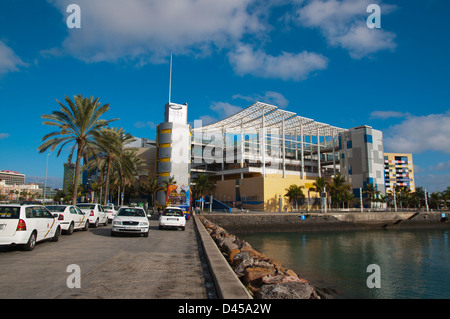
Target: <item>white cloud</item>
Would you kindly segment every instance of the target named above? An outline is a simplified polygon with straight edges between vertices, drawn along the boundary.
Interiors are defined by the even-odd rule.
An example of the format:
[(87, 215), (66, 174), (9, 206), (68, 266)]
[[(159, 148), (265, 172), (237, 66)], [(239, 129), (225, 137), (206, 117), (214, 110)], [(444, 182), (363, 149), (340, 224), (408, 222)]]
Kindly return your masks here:
[[(167, 57), (171, 50), (176, 54), (186, 54), (203, 55), (208, 54), (215, 48), (222, 48), (238, 41), (246, 34), (255, 34), (266, 30), (265, 26), (256, 15), (249, 13), (249, 7), (251, 0), (145, 0), (78, 0), (77, 4), (81, 7), (81, 29), (69, 30), (69, 34), (63, 44), (63, 49), (68, 53), (82, 60), (89, 62), (127, 60), (143, 64), (150, 62), (160, 62)], [(61, 13), (67, 18), (66, 8), (73, 0), (46, 0), (60, 9)]]
[(297, 54), (285, 52), (278, 56), (269, 55), (261, 50), (253, 50), (249, 45), (241, 44), (233, 51), (229, 53), (229, 59), (235, 71), (242, 76), (248, 74), (265, 78), (275, 78), (285, 80), (293, 80), (297, 81), (306, 79), (312, 73), (316, 71), (326, 69), (328, 64), (328, 59), (320, 54), (307, 52), (305, 51)]
[(9, 138), (10, 134), (6, 133), (0, 133), (0, 140), (6, 139)]
[(432, 114), (425, 116), (409, 116), (401, 123), (393, 126), (384, 132), (384, 143), (386, 150), (394, 152), (398, 152), (421, 153), (427, 151), (439, 151), (450, 155), (450, 110), (443, 114)]
[(26, 63), (22, 61), (20, 57), (15, 54), (13, 50), (4, 43), (5, 42), (0, 41), (0, 75), (10, 72), (14, 72), (19, 71), (19, 67), (28, 65)]
[(253, 103), (257, 101), (258, 101), (270, 104), (277, 106), (281, 108), (285, 108), (288, 106), (289, 102), (284, 96), (283, 94), (277, 92), (271, 91), (267, 91), (263, 93), (265, 94), (256, 94), (248, 96), (240, 95), (242, 94), (237, 94), (233, 95), (233, 99), (240, 99)]
[(155, 129), (157, 126), (154, 122), (150, 121), (145, 122), (141, 121), (139, 121), (134, 123), (134, 127), (139, 128), (146, 128)]
[(214, 111), (218, 114), (219, 118), (223, 119), (235, 114), (242, 110), (242, 108), (238, 106), (236, 106), (226, 102), (214, 102), (210, 107), (210, 109)]
[[(319, 29), (330, 45), (343, 48), (349, 51), (351, 58), (360, 59), (373, 53), (384, 50), (394, 50), (396, 46), (394, 33), (380, 29), (371, 29), (366, 26), (366, 19), (370, 14), (366, 12), (367, 6), (374, 2), (371, 0), (311, 0), (301, 2), (296, 14), (292, 19), (301, 25), (306, 27)], [(396, 6), (390, 5), (381, 5), (381, 17), (395, 10)]]
[(401, 118), (411, 115), (408, 113), (396, 111), (375, 111), (371, 113), (370, 116), (373, 119), (380, 119), (397, 118)]

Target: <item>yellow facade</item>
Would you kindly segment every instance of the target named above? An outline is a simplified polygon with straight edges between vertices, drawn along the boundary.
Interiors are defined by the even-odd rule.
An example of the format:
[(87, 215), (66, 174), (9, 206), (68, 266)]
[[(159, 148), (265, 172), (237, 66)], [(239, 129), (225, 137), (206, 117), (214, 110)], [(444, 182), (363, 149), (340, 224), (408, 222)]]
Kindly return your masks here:
[(385, 159), (385, 179), (386, 193), (391, 192), (395, 186), (402, 186), (407, 187), (412, 191), (410, 192), (415, 192), (415, 185), (414, 170), (413, 159), (412, 154), (408, 153), (384, 153)]
[[(316, 179), (302, 179), (298, 176), (292, 175), (287, 175), (284, 179), (281, 174), (268, 174), (265, 178), (261, 176), (240, 179), (220, 180), (216, 182), (216, 185), (213, 196), (218, 200), (229, 204), (236, 201), (240, 197), (241, 201), (235, 204), (242, 204), (244, 208), (255, 210), (263, 210), (267, 212), (279, 212), (279, 199), (281, 195), (283, 211), (290, 211), (291, 207), (286, 196), (284, 196), (288, 187), (294, 184), (299, 186), (303, 186), (303, 192), (307, 200), (308, 196), (308, 190), (315, 187), (313, 185)], [(320, 196), (316, 191), (309, 191), (311, 209), (314, 200)], [(306, 203), (298, 209), (306, 209)], [(236, 195), (238, 191), (240, 196)]]

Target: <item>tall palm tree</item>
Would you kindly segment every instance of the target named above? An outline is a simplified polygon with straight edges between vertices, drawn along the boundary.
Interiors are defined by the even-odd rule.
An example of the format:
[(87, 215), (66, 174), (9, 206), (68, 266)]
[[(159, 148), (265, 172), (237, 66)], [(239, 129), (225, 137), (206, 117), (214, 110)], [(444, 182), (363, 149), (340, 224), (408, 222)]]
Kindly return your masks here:
[(99, 133), (95, 138), (96, 142), (94, 146), (88, 154), (91, 158), (91, 160), (87, 162), (87, 168), (92, 169), (92, 167), (98, 168), (101, 172), (105, 174), (105, 193), (104, 204), (106, 206), (109, 192), (110, 176), (116, 162), (120, 160), (124, 145), (135, 140), (130, 134), (125, 132), (122, 128), (102, 128)]
[(55, 111), (51, 114), (42, 116), (46, 121), (43, 122), (44, 125), (55, 126), (58, 130), (48, 134), (42, 138), (43, 143), (38, 149), (40, 153), (44, 153), (49, 149), (52, 151), (59, 147), (57, 154), (59, 156), (63, 148), (69, 144), (73, 144), (69, 157), (70, 163), (76, 148), (77, 152), (76, 157), (74, 184), (72, 204), (76, 204), (78, 191), (79, 177), (81, 170), (81, 158), (85, 155), (87, 150), (92, 148), (95, 143), (94, 138), (99, 134), (99, 130), (115, 120), (103, 120), (99, 118), (110, 109), (108, 104), (102, 105), (97, 98), (85, 98), (80, 95), (76, 95), (72, 100), (66, 96), (65, 99), (67, 106), (56, 100), (61, 107), (60, 111)]

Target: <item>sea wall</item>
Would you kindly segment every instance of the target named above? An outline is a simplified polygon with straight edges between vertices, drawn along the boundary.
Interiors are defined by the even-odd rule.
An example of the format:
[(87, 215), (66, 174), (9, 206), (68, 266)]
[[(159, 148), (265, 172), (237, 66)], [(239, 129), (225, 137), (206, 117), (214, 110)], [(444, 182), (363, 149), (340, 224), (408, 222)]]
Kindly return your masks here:
[(392, 228), (409, 228), (432, 227), (450, 227), (450, 223), (448, 219), (448, 215), (443, 219), (440, 212), (371, 212), (364, 213), (337, 212), (335, 213), (313, 213), (309, 214), (287, 213), (210, 213), (203, 215), (210, 221), (232, 232), (265, 232), (270, 231), (275, 232), (298, 231), (337, 230), (357, 229)]
[(326, 291), (316, 288), (306, 280), (297, 275), (294, 271), (283, 266), (280, 262), (269, 257), (253, 249), (249, 243), (228, 232), (223, 228), (210, 221), (204, 216), (196, 216), (201, 222), (231, 267), (234, 273), (239, 279), (249, 292), (254, 299), (315, 299), (332, 298)]

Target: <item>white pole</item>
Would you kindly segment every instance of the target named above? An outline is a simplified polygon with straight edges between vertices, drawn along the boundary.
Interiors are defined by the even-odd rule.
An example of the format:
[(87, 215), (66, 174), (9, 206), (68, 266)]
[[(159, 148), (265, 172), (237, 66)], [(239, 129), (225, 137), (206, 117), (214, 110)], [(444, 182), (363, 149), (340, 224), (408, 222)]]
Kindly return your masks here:
[(396, 192), (394, 188), (393, 191), (394, 205), (394, 211), (397, 212), (396, 196)]
[(426, 208), (427, 212), (429, 212), (428, 197), (427, 191), (425, 188), (424, 192), (425, 196), (425, 200)]
[(363, 211), (363, 203), (362, 192), (362, 188), (358, 189), (360, 190), (360, 208), (362, 214)]
[(48, 153), (47, 155), (46, 166), (46, 171), (44, 187), (43, 193), (44, 203), (45, 205), (46, 197), (46, 189), (47, 181), (48, 165), (48, 159), (51, 154), (52, 153)]
[(169, 86), (169, 101), (168, 101), (170, 105), (171, 99), (171, 90), (172, 74), (172, 53), (171, 51), (170, 60), (170, 71)]

